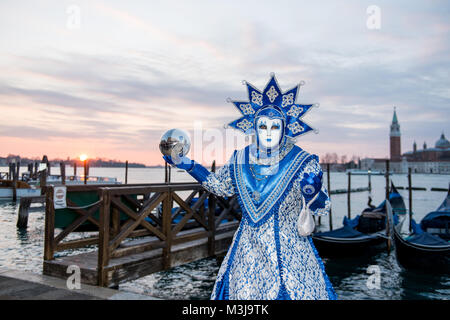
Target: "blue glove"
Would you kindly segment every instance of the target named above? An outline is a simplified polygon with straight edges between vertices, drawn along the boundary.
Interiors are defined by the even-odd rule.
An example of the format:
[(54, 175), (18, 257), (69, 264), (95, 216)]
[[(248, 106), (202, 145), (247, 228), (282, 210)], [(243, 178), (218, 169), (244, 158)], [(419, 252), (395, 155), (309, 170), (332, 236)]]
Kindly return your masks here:
[(169, 156), (164, 155), (163, 157), (166, 162), (180, 169), (186, 170), (187, 171), (191, 170), (194, 166), (194, 161), (185, 156), (181, 157), (180, 157), (177, 159), (176, 160)]
[(304, 173), (303, 179), (300, 182), (301, 189), (304, 197), (308, 203), (321, 189), (322, 187), (322, 177), (323, 173), (321, 170), (320, 173), (317, 175), (313, 173)]
[(209, 171), (201, 165), (192, 160), (187, 157), (183, 156), (184, 157), (180, 157), (176, 160), (171, 158), (173, 157), (169, 156), (163, 156), (164, 160), (168, 163), (175, 166), (180, 169), (186, 170), (192, 177), (201, 183), (201, 182), (205, 181), (207, 177), (212, 173)]

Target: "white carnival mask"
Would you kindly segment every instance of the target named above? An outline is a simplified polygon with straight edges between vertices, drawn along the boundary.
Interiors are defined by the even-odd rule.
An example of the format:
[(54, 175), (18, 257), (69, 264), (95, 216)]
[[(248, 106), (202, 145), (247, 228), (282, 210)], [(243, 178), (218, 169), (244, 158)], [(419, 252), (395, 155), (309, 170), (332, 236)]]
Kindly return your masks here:
[(283, 136), (283, 123), (281, 119), (271, 119), (268, 117), (263, 116), (263, 117), (258, 118), (256, 125), (256, 130), (258, 138), (259, 143), (262, 148), (266, 150), (275, 150), (279, 148), (279, 145)]

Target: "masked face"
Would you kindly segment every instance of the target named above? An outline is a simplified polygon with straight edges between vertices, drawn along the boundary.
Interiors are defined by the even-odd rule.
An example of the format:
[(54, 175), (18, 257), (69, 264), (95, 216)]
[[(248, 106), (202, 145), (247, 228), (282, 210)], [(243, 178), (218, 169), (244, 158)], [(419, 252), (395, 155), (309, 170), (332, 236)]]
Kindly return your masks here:
[(275, 150), (278, 148), (282, 138), (283, 123), (281, 119), (271, 119), (267, 117), (263, 116), (263, 117), (258, 118), (256, 125), (257, 132), (258, 138), (259, 143), (262, 148), (268, 150)]

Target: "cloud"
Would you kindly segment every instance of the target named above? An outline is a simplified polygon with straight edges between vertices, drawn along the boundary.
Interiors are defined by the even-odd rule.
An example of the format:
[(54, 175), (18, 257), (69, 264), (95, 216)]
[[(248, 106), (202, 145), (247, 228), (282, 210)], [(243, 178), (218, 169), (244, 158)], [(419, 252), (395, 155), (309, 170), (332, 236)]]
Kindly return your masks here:
[[(299, 141), (317, 152), (364, 153), (380, 157), (388, 154), (388, 132), (394, 105), (397, 109), (405, 144), (413, 139), (433, 141), (448, 124), (450, 100), (449, 78), (450, 54), (448, 13), (450, 7), (447, 2), (395, 2), (379, 1), (382, 22), (380, 31), (366, 28), (366, 4), (351, 0), (344, 8), (331, 1), (320, 5), (283, 1), (275, 6), (268, 3), (239, 3), (211, 3), (179, 4), (176, 10), (164, 3), (146, 4), (140, 3), (131, 5), (113, 2), (80, 3), (83, 25), (79, 32), (72, 32), (61, 26), (65, 16), (39, 6), (32, 12), (20, 15), (23, 5), (10, 6), (0, 13), (3, 23), (11, 23), (11, 16), (18, 13), (24, 22), (0, 31), (6, 42), (0, 46), (5, 53), (0, 58), (0, 68), (7, 71), (0, 74), (0, 110), (15, 120), (0, 128), (2, 135), (26, 139), (68, 139), (72, 137), (103, 139), (117, 150), (139, 150), (143, 144), (157, 146), (160, 135), (170, 127), (182, 127), (191, 130), (195, 121), (202, 120), (204, 128), (217, 128), (239, 116), (237, 110), (225, 100), (229, 97), (235, 100), (246, 99), (247, 91), (240, 81), (245, 79), (259, 88), (265, 85), (270, 72), (275, 72), (283, 90), (287, 90), (303, 80), (307, 81), (299, 95), (299, 103), (319, 102), (321, 107), (307, 114), (304, 121), (320, 130), (320, 134), (306, 136)], [(36, 27), (40, 22), (45, 24), (45, 38)], [(12, 41), (18, 33), (21, 41)]]

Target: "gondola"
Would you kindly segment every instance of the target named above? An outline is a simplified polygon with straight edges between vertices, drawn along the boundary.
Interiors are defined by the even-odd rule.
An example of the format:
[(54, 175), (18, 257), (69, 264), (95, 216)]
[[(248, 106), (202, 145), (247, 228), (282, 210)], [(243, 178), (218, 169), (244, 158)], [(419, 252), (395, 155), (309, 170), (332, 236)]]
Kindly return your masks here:
[(424, 217), (419, 226), (413, 219), (411, 220), (412, 232), (409, 236), (403, 237), (400, 232), (401, 228), (401, 223), (393, 228), (393, 235), (397, 261), (405, 269), (421, 270), (427, 272), (431, 270), (450, 274), (450, 244), (449, 240), (450, 236), (449, 232), (450, 216), (450, 188), (446, 198), (437, 210), (431, 212)]
[[(377, 207), (371, 207), (367, 208), (359, 215), (352, 219), (345, 217), (341, 228), (326, 232), (319, 232), (313, 233), (312, 238), (314, 243), (320, 255), (329, 256), (354, 256), (373, 249), (377, 250), (385, 247), (387, 242), (386, 227), (386, 217), (385, 200)], [(392, 182), (389, 196), (389, 200), (394, 209), (394, 223), (398, 223), (400, 216), (406, 213), (406, 209), (404, 201)]]

